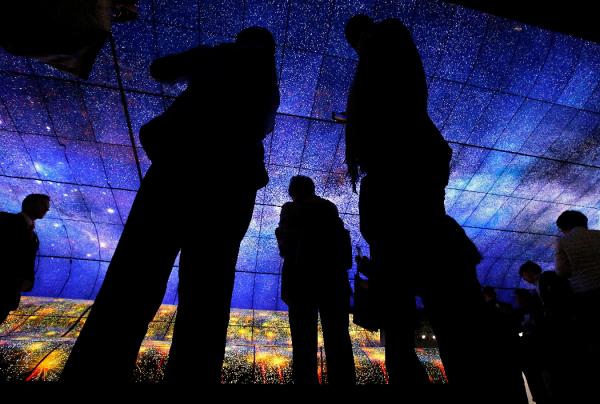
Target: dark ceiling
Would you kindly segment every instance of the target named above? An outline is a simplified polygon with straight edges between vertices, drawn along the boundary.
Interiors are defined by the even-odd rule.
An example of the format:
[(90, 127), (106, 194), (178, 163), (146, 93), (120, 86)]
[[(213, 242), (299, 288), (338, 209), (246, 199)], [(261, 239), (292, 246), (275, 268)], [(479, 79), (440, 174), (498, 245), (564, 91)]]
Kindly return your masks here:
[(517, 1), (513, 0), (445, 0), (448, 2), (463, 5), (467, 7), (510, 19), (575, 36), (600, 43), (600, 25), (597, 11), (595, 11), (596, 2), (578, 0), (554, 2), (541, 2), (526, 0)]

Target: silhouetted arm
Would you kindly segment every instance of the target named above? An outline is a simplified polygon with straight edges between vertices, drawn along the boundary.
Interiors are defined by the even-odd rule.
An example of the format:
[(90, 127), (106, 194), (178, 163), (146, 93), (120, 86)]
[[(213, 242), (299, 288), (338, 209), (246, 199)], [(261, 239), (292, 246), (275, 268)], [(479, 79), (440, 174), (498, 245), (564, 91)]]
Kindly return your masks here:
[(289, 250), (290, 223), (290, 210), (291, 206), (289, 203), (285, 203), (282, 207), (279, 224), (275, 231), (275, 233), (278, 244), (280, 255), (285, 258), (288, 254)]
[(210, 53), (214, 51), (215, 48), (200, 46), (181, 53), (164, 56), (153, 61), (150, 67), (150, 73), (152, 77), (158, 81), (169, 83), (188, 79), (198, 67), (202, 60), (209, 56)]
[(35, 271), (35, 264), (37, 253), (37, 241), (33, 245), (30, 240), (23, 258), (24, 259), (23, 268), (21, 274), (21, 291), (28, 292), (32, 290), (34, 285)]
[(360, 145), (362, 136), (368, 136), (369, 130), (369, 125), (372, 124), (371, 107), (371, 103), (378, 101), (373, 99), (370, 77), (373, 73), (370, 67), (370, 63), (362, 58), (359, 62), (357, 66), (354, 79), (350, 88), (346, 110), (346, 114), (347, 118), (345, 130), (345, 142), (346, 146), (345, 155), (345, 162), (347, 165), (347, 173), (351, 180), (353, 190), (356, 194), (356, 185), (360, 177), (361, 151)]
[(14, 222), (10, 231), (12, 236), (8, 250), (12, 257), (13, 268), (12, 268), (14, 279), (16, 282), (15, 286), (21, 291), (29, 291), (33, 288), (35, 263), (37, 248), (37, 242), (32, 241), (30, 233), (22, 219)]

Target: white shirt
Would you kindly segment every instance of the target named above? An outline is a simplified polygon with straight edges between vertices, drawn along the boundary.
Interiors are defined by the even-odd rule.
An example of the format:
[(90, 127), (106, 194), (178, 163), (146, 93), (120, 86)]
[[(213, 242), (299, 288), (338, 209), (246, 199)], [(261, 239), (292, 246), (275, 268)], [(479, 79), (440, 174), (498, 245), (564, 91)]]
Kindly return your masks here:
[(576, 227), (562, 237), (557, 241), (556, 256), (556, 272), (560, 275), (569, 278), (572, 288), (575, 293), (582, 293), (598, 289), (600, 289), (600, 231), (596, 230), (589, 230), (583, 227)]

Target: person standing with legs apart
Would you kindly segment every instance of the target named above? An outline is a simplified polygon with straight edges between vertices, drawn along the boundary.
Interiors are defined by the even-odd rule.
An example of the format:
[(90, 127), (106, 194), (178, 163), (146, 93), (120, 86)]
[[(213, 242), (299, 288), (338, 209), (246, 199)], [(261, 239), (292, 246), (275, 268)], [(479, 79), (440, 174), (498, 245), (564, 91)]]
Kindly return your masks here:
[[(275, 65), (275, 43), (270, 32), (264, 28), (252, 27), (239, 32), (234, 43), (225, 43), (212, 47), (200, 46), (185, 52), (157, 59), (149, 68), (153, 77), (162, 82), (188, 81), (188, 87), (165, 112), (142, 127), (140, 131), (140, 140), (152, 163), (142, 182), (104, 281), (86, 322), (66, 364), (62, 377), (65, 382), (88, 382), (108, 379), (113, 382), (130, 382), (140, 346), (150, 323), (161, 304), (175, 259), (180, 251), (178, 307), (172, 344), (165, 377), (169, 382), (220, 384), (238, 250), (251, 220), (257, 190), (265, 186), (269, 180), (264, 164), (263, 138), (273, 130), (279, 95)], [(197, 333), (199, 322), (204, 331)]]

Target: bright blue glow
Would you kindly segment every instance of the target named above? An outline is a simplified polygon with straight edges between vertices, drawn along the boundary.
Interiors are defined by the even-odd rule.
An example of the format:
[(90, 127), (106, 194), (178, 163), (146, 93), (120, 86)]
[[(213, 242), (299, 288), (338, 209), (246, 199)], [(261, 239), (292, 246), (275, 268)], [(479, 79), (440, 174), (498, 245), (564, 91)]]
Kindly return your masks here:
[(435, 75), (451, 80), (463, 82), (467, 80), (472, 69), (477, 59), (477, 55), (481, 42), (484, 37), (488, 16), (469, 9), (460, 8), (455, 11), (454, 25), (451, 29), (449, 36), (445, 44), (439, 64)]
[(104, 143), (108, 143), (126, 145), (130, 144), (125, 117), (122, 107), (120, 107), (120, 96), (117, 90), (108, 90), (85, 86), (84, 89), (85, 103), (92, 123), (96, 141)]
[(340, 112), (345, 110), (348, 92), (353, 76), (356, 64), (352, 61), (326, 56), (323, 60), (320, 77), (315, 94), (314, 105), (311, 116), (323, 119), (331, 119), (332, 111)]
[(280, 302), (279, 291), (280, 280), (278, 276), (267, 274), (255, 274), (254, 286), (253, 307), (258, 310), (262, 310), (269, 308), (282, 309), (283, 302)]
[[(314, 178), (318, 193), (336, 203), (355, 245), (369, 252), (359, 233), (358, 196), (352, 193), (345, 177), (343, 127), (330, 121), (332, 112), (343, 112), (357, 57), (344, 39), (343, 28), (349, 16), (363, 12), (379, 18), (400, 17), (410, 28), (423, 59), (429, 85), (429, 111), (433, 120), (453, 147), (452, 173), (446, 196), (446, 209), (463, 225), (485, 256), (478, 270), (481, 282), (507, 288), (523, 286), (515, 270), (525, 259), (534, 259), (546, 269), (552, 269), (556, 216), (566, 209), (579, 209), (589, 217), (591, 227), (600, 227), (600, 169), (588, 166), (600, 166), (600, 45), (434, 0), (376, 0), (299, 2), (270, 0), (159, 0), (140, 2), (140, 18), (135, 22), (113, 25), (117, 55), (135, 139), (132, 145), (117, 83), (113, 57), (108, 42), (100, 52), (88, 81), (83, 81), (31, 60), (0, 53), (0, 210), (19, 211), (21, 199), (30, 192), (49, 193), (52, 198), (52, 211), (36, 226), (42, 242), (38, 281), (32, 295), (91, 299), (96, 295), (139, 186), (138, 168), (132, 148), (136, 146), (142, 174), (150, 164), (136, 137), (140, 127), (166, 108), (185, 85), (160, 85), (149, 76), (148, 65), (154, 58), (202, 43), (208, 45), (231, 40), (241, 28), (259, 24), (274, 31), (282, 99), (274, 133), (265, 140), (266, 160), (271, 182), (259, 192), (252, 222), (239, 251), (233, 307), (277, 310), (287, 308), (278, 298), (281, 262), (274, 237), (282, 204), (290, 200), (287, 191), (290, 176), (302, 173)], [(170, 277), (164, 303), (177, 302), (177, 270)], [(402, 199), (410, 201), (411, 193), (399, 179), (396, 185)]]
[[(232, 37), (242, 29), (244, 17), (244, 0), (202, 0), (199, 9), (199, 28), (200, 30)], [(252, 3), (263, 3), (265, 2), (253, 1)], [(268, 7), (267, 12), (272, 11)]]
[(512, 60), (515, 46), (518, 41), (519, 36), (519, 32), (514, 29), (515, 23), (501, 18), (490, 16), (487, 21), (486, 37), (478, 51), (478, 59), (471, 73), (469, 84), (480, 86), (492, 89), (498, 89), (505, 80), (508, 71), (508, 67)]
[(314, 122), (310, 127), (304, 153), (302, 167), (308, 169), (323, 171), (330, 171), (332, 167), (332, 158), (335, 154), (337, 149), (340, 137), (343, 136), (342, 127), (338, 124), (318, 122)]
[(454, 15), (457, 8), (442, 1), (428, 0), (418, 2), (412, 15), (411, 33), (423, 60), (423, 65), (426, 75), (431, 75), (436, 70), (441, 58), (445, 44), (449, 36), (448, 33), (451, 28), (454, 21)]
[(197, 28), (198, 22), (198, 0), (155, 0), (154, 3), (156, 20), (165, 23), (193, 28)]
[(300, 51), (289, 50), (284, 57), (283, 68), (280, 87), (281, 97), (281, 103), (279, 108), (279, 112), (303, 116), (310, 116), (312, 109), (314, 95), (322, 62), (323, 56), (318, 54)]
[(324, 52), (328, 33), (330, 25), (329, 24), (331, 12), (331, 0), (315, 0), (310, 2), (291, 2), (290, 19), (294, 23), (289, 25), (287, 35), (286, 46), (299, 49), (320, 53)]
[(281, 44), (285, 41), (289, 2), (274, 0), (245, 0), (245, 9), (244, 26), (246, 27), (258, 25), (269, 29), (273, 35), (277, 44)]
[(530, 97), (554, 102), (560, 97), (570, 80), (577, 65), (583, 42), (582, 40), (571, 37), (558, 34), (554, 34), (554, 41), (551, 49), (544, 63), (544, 66), (537, 78), (535, 84), (528, 95)]
[(275, 274), (279, 274), (281, 265), (281, 260), (279, 257), (279, 253), (276, 238), (270, 238), (262, 237), (258, 239), (257, 263), (258, 261), (261, 265), (261, 272), (263, 272)]
[(19, 131), (27, 133), (47, 134), (47, 129), (50, 125), (47, 111), (44, 106), (44, 102), (38, 90), (39, 80), (35, 78), (4, 73), (0, 73), (0, 86), (2, 89), (3, 102), (5, 107), (10, 115), (12, 122)]
[(65, 151), (69, 164), (73, 167), (85, 167), (85, 169), (77, 169), (73, 170), (73, 175), (76, 183), (104, 187), (108, 186), (108, 181), (103, 160), (100, 155), (99, 145), (94, 142), (83, 142), (67, 140), (61, 140), (61, 143), (65, 145)]
[(300, 165), (302, 157), (302, 152), (310, 121), (304, 119), (279, 115), (277, 118), (274, 132), (272, 136), (272, 142), (269, 149), (270, 154), (269, 163), (280, 165), (286, 165), (296, 167)]
[(95, 284), (97, 280), (101, 266), (100, 262), (94, 261), (73, 260), (70, 269), (70, 274), (69, 279), (65, 282), (63, 291), (61, 295), (66, 298), (72, 298), (79, 299), (82, 297), (92, 298)]
[(455, 104), (452, 112), (444, 124), (443, 128), (444, 134), (447, 140), (459, 142), (467, 142), (469, 136), (476, 128), (480, 121), (481, 116), (489, 105), (492, 99), (492, 93), (486, 90), (469, 86), (465, 86)]

